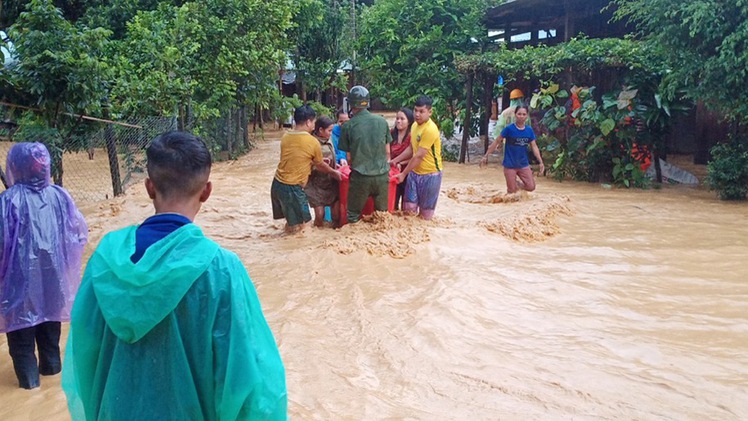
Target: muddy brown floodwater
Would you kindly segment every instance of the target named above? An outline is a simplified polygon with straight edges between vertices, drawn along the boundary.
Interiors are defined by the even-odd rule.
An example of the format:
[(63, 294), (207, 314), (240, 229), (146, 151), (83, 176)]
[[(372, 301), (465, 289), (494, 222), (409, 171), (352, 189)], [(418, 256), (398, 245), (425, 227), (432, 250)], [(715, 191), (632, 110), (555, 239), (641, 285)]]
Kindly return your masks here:
[[(299, 420), (746, 420), (748, 411), (748, 205), (719, 202), (706, 190), (668, 187), (649, 191), (609, 190), (596, 185), (540, 179), (536, 193), (503, 197), (504, 181), (496, 161), (481, 171), (477, 165), (445, 164), (444, 183), (434, 222), (393, 215), (376, 215), (373, 221), (337, 230), (312, 229), (295, 236), (282, 235), (282, 222), (272, 221), (268, 191), (280, 150), (276, 134), (238, 161), (217, 164), (213, 171), (214, 193), (196, 219), (207, 234), (242, 257), (257, 288), (286, 366), (290, 417)], [(0, 341), (0, 420), (68, 420), (58, 376), (42, 379), (42, 388), (32, 391), (17, 390), (4, 337)], [(124, 197), (84, 208), (91, 230), (92, 247), (109, 230), (138, 222), (153, 213), (142, 187), (133, 187)]]

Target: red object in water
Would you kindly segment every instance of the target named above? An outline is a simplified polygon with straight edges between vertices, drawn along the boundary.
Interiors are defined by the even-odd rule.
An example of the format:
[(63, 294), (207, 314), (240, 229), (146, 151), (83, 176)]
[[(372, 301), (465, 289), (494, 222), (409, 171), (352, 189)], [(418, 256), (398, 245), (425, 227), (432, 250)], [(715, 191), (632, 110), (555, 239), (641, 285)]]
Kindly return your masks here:
[[(338, 169), (342, 172), (343, 177), (339, 184), (340, 208), (340, 216), (339, 223), (341, 226), (347, 223), (347, 206), (349, 185), (350, 185), (349, 179), (351, 171), (350, 166), (344, 166)], [(397, 183), (397, 177), (400, 172), (396, 167), (390, 167), (389, 178), (388, 201), (388, 211), (393, 212), (395, 207), (395, 203)], [(374, 202), (372, 197), (369, 197), (362, 211), (362, 215), (371, 215), (374, 211)]]

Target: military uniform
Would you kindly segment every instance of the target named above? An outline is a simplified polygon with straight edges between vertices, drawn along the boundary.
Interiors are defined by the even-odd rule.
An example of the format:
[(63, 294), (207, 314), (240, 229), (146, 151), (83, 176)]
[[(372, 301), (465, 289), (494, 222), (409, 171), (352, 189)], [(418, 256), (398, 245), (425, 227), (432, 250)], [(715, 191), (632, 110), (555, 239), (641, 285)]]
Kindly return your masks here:
[(339, 149), (350, 153), (350, 158), (351, 173), (348, 200), (348, 209), (347, 218), (350, 223), (357, 222), (369, 196), (374, 198), (375, 210), (380, 211), (388, 211), (389, 165), (385, 146), (393, 141), (386, 120), (380, 116), (372, 114), (367, 109), (362, 109), (355, 114), (352, 119), (343, 126), (339, 143)]

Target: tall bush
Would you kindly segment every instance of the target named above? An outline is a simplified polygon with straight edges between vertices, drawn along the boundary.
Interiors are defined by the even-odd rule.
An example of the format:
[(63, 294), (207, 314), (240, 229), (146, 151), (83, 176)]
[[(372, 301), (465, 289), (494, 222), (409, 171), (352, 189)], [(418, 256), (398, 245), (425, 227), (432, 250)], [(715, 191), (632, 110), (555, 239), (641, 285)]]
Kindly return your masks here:
[(706, 180), (711, 190), (715, 190), (719, 198), (725, 200), (745, 200), (748, 194), (748, 140), (744, 138), (735, 137), (728, 143), (716, 145), (710, 150), (713, 158), (707, 167), (708, 174)]

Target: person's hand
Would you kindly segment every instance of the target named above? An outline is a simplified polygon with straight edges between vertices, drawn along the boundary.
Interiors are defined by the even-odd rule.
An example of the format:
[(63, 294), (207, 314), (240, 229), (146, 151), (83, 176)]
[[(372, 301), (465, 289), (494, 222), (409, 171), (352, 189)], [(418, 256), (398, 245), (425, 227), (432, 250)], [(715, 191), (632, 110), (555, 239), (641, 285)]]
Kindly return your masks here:
[(332, 174), (335, 179), (339, 181), (341, 181), (343, 177), (343, 175), (341, 171), (337, 170), (335, 170)]
[(545, 168), (544, 163), (541, 162), (539, 166), (539, 175), (543, 176), (545, 172)]
[(401, 184), (404, 180), (405, 179), (405, 175), (404, 173), (400, 173), (396, 176), (397, 182), (397, 184)]
[(339, 166), (340, 165), (341, 166), (347, 166), (348, 164), (347, 160), (346, 159), (342, 159), (341, 158)]
[(482, 168), (486, 166), (488, 161), (488, 157), (486, 156), (484, 156), (481, 160), (479, 164), (479, 167)]

